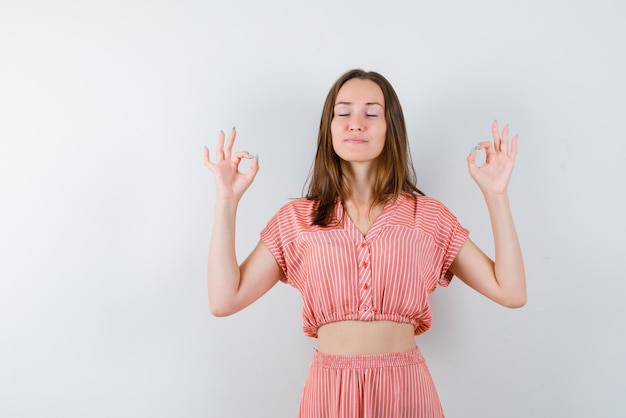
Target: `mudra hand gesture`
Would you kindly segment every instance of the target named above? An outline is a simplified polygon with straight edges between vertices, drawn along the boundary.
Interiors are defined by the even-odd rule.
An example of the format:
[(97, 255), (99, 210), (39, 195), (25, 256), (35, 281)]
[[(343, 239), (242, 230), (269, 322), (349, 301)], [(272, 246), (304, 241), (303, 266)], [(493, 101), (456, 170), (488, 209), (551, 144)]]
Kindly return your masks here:
[[(215, 179), (217, 198), (226, 200), (232, 199), (238, 202), (241, 197), (252, 183), (259, 169), (258, 158), (253, 156), (247, 151), (232, 152), (233, 146), (237, 131), (233, 128), (230, 133), (227, 140), (223, 131), (219, 133), (215, 154), (215, 162), (211, 162), (209, 149), (205, 146), (204, 151), (204, 165), (213, 172)], [(249, 170), (245, 174), (238, 169), (242, 159), (248, 159), (252, 160)]]
[[(513, 137), (509, 146), (508, 137), (509, 126), (505, 125), (500, 136), (497, 120), (492, 123), (492, 129), (493, 143), (486, 141), (481, 142), (472, 150), (467, 158), (468, 169), (471, 176), (484, 194), (491, 195), (501, 195), (506, 194), (509, 181), (513, 170), (517, 149), (517, 136)], [(484, 149), (486, 153), (486, 160), (481, 166), (477, 165), (476, 160), (476, 154), (480, 149)]]

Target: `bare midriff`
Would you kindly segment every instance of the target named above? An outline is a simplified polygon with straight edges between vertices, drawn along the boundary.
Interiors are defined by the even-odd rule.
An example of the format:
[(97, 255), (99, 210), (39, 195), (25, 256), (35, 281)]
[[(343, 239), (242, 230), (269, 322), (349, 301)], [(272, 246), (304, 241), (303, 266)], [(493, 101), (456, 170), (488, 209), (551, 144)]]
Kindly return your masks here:
[(409, 351), (415, 347), (414, 328), (412, 324), (389, 321), (342, 321), (325, 324), (318, 329), (318, 352), (326, 354), (374, 354)]

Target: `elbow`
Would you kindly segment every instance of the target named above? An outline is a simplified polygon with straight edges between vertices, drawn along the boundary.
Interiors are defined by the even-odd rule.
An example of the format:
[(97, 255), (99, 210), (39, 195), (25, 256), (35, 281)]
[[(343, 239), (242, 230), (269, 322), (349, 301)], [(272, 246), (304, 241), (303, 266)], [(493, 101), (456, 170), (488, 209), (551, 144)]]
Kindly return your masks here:
[(522, 307), (526, 305), (527, 301), (527, 296), (524, 292), (524, 294), (515, 296), (516, 297), (509, 298), (501, 303), (503, 304), (502, 305), (508, 308), (515, 309), (517, 309)]
[(236, 311), (232, 309), (228, 306), (223, 304), (220, 304), (214, 301), (209, 301), (209, 309), (211, 314), (215, 317), (226, 317), (231, 315), (236, 312)]
[(211, 306), (210, 307), (210, 312), (212, 316), (217, 317), (225, 317), (231, 315), (232, 313), (226, 310)]
[(227, 309), (218, 308), (218, 307), (209, 306), (209, 310), (211, 311), (211, 315), (212, 315), (217, 318), (224, 318), (225, 316), (229, 316), (233, 314), (233, 312)]

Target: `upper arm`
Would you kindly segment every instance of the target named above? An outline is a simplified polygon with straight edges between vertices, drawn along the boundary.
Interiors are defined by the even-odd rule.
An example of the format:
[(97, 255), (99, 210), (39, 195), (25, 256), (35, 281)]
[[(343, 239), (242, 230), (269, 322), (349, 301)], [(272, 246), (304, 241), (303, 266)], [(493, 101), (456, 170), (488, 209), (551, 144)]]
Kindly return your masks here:
[(490, 299), (502, 304), (501, 292), (496, 278), (494, 261), (487, 256), (469, 237), (462, 245), (451, 265), (450, 270), (463, 282), (478, 292)]
[(235, 312), (240, 310), (251, 304), (267, 292), (280, 280), (284, 277), (283, 271), (278, 264), (275, 258), (263, 241), (260, 239), (255, 248), (240, 266), (240, 282), (235, 305)]

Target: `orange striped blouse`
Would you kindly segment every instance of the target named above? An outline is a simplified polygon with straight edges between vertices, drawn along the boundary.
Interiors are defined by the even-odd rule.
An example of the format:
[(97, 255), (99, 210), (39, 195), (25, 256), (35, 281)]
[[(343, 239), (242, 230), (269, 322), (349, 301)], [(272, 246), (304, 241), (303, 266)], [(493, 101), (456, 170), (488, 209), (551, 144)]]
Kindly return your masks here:
[(387, 203), (364, 237), (344, 212), (342, 204), (338, 204), (335, 209), (336, 219), (341, 221), (336, 225), (325, 227), (311, 225), (311, 213), (316, 202), (303, 198), (295, 199), (284, 205), (261, 232), (261, 238), (271, 251), (285, 274), (285, 281), (300, 291), (303, 301), (303, 329), (306, 336), (317, 337), (317, 328), (327, 323), (345, 320), (386, 320), (414, 324), (416, 336), (426, 331), (431, 327), (432, 317), (428, 296), (438, 285), (447, 286), (453, 277), (449, 267), (469, 233), (442, 203), (431, 197), (405, 194)]

